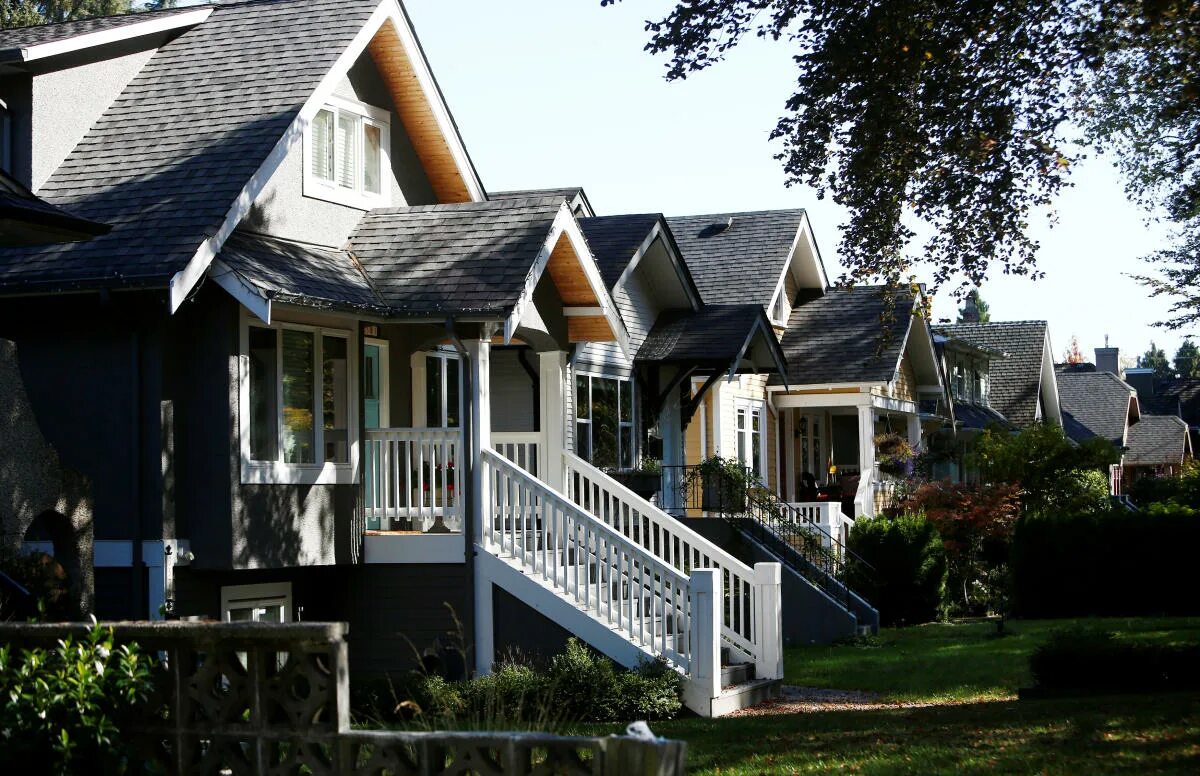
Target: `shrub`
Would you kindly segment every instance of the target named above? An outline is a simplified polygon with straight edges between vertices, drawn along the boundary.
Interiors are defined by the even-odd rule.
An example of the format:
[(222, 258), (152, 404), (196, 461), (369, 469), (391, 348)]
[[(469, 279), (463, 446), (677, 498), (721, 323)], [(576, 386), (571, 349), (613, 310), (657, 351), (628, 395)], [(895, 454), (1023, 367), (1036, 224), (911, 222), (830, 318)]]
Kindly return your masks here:
[(1011, 559), (1015, 613), (1024, 617), (1130, 616), (1200, 614), (1200, 600), (1195, 596), (1194, 551), (1200, 544), (1200, 515), (1164, 505), (1161, 509), (1136, 513), (1121, 510), (1081, 515), (1051, 516), (1025, 516), (1019, 521), (1014, 535)]
[(1180, 476), (1176, 477), (1157, 477), (1143, 476), (1134, 481), (1128, 489), (1128, 494), (1135, 503), (1144, 507), (1156, 502), (1166, 502), (1200, 510), (1200, 463), (1193, 461), (1186, 464)]
[(1056, 633), (1030, 656), (1030, 669), (1036, 687), (1043, 689), (1148, 692), (1170, 690), (1200, 690), (1200, 644), (1174, 645), (1123, 643), (1116, 641), (1111, 634), (1076, 630)]
[(64, 639), (54, 650), (12, 650), (9, 646), (0, 647), (0, 745), (12, 773), (123, 773), (130, 767), (129, 743), (120, 728), (136, 715), (146, 713), (143, 707), (152, 691), (151, 659), (139, 653), (137, 645), (114, 646), (112, 631), (95, 625), (84, 639)]
[(848, 547), (875, 569), (870, 574), (851, 563), (849, 569), (849, 585), (879, 608), (881, 621), (884, 625), (913, 624), (935, 620), (943, 595), (947, 570), (945, 549), (934, 525), (921, 514), (904, 514), (893, 517), (860, 518), (849, 533)]

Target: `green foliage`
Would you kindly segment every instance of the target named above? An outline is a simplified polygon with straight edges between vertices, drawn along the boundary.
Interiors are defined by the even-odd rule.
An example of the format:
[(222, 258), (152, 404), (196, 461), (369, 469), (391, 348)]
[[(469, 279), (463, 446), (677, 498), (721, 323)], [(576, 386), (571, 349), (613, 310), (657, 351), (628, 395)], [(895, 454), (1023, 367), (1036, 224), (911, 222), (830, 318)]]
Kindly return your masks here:
[(1111, 633), (1073, 629), (1054, 633), (1030, 658), (1030, 670), (1036, 687), (1043, 689), (1137, 692), (1178, 691), (1200, 689), (1200, 644), (1145, 644), (1134, 642), (1118, 642)]
[(1191, 339), (1185, 339), (1175, 353), (1173, 361), (1173, 368), (1178, 377), (1187, 378), (1200, 377), (1200, 350)]
[(1175, 376), (1164, 350), (1151, 341), (1149, 349), (1137, 359), (1138, 368), (1153, 369), (1155, 378), (1162, 379), (1171, 378)]
[(1134, 481), (1128, 489), (1128, 494), (1133, 501), (1142, 508), (1149, 508), (1161, 502), (1160, 509), (1173, 507), (1188, 507), (1200, 510), (1200, 463), (1188, 462), (1178, 477), (1155, 477), (1143, 476)]
[(967, 295), (963, 306), (959, 311), (957, 323), (970, 322), (986, 323), (990, 322), (990, 307), (982, 297), (978, 288), (974, 288)]
[[(1044, 514), (1080, 511), (1098, 506), (1107, 492), (1106, 485), (1102, 496), (1099, 485), (1107, 468), (1120, 460), (1120, 454), (1108, 440), (1093, 438), (1076, 445), (1069, 440), (1060, 427), (1039, 422), (1014, 435), (1002, 430), (986, 429), (977, 440), (969, 456), (971, 465), (979, 471), (987, 482), (1018, 484), (1022, 489), (1022, 504), (1026, 514)], [(1099, 478), (1089, 472), (1099, 473)]]
[(73, 618), (74, 609), (69, 593), (69, 579), (63, 567), (50, 555), (40, 552), (0, 555), (0, 569), (25, 588), (34, 600), (24, 602), (14, 599), (0, 601), (0, 617), (22, 619), (36, 615), (40, 621), (65, 621)]
[(1194, 552), (1200, 544), (1200, 517), (1192, 509), (1180, 509), (1165, 505), (1159, 509), (1136, 512), (1118, 510), (1077, 515), (1024, 516), (1016, 527), (1011, 556), (1015, 613), (1023, 617), (1178, 615), (1200, 613), (1200, 600), (1195, 597)]
[(851, 563), (848, 570), (848, 584), (879, 608), (881, 621), (885, 625), (922, 623), (935, 619), (942, 602), (947, 574), (947, 564), (945, 548), (934, 524), (920, 514), (904, 514), (894, 517), (860, 518), (851, 529), (847, 547), (872, 566), (875, 573), (866, 574)]
[(125, 13), (131, 10), (130, 0), (0, 0), (0, 30), (41, 24), (62, 22), (94, 17)]
[(144, 706), (152, 690), (151, 659), (141, 654), (136, 645), (115, 646), (112, 631), (95, 624), (85, 638), (62, 640), (54, 650), (13, 650), (8, 646), (0, 647), (0, 746), (9, 767), (20, 773), (124, 773), (129, 766), (128, 740), (122, 736), (121, 726), (136, 714), (145, 713)]

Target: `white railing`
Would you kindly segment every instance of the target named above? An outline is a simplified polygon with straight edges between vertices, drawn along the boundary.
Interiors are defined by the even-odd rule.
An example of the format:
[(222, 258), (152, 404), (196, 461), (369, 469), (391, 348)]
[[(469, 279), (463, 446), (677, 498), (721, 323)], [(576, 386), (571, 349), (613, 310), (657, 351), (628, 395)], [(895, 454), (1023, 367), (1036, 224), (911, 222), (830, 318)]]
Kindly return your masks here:
[(364, 509), (368, 529), (419, 531), (462, 531), (462, 438), (460, 429), (423, 428), (411, 429), (367, 429), (364, 482)]
[(564, 452), (566, 491), (571, 500), (682, 574), (690, 574), (693, 569), (706, 568), (717, 569), (724, 592), (720, 616), (722, 639), (739, 653), (759, 665), (759, 678), (773, 678), (777, 662), (770, 644), (772, 629), (759, 622), (756, 614), (761, 608), (757, 599), (759, 587), (755, 570), (729, 553), (573, 453)]
[(543, 448), (542, 441), (542, 434), (538, 432), (497, 432), (493, 431), (491, 435), (492, 447), (506, 459), (538, 477), (542, 477), (546, 470), (545, 463), (540, 457), (540, 453)]
[[(483, 546), (496, 555), (516, 560), (534, 579), (568, 597), (594, 618), (621, 632), (626, 639), (668, 659), (687, 675), (694, 673), (693, 656), (704, 636), (693, 631), (693, 607), (689, 577), (554, 490), (495, 451), (484, 451), (482, 458), (485, 480), (493, 510), (483, 521)], [(716, 643), (716, 632), (710, 634), (706, 641)]]
[(812, 532), (820, 537), (826, 547), (840, 553), (844, 548), (848, 527), (853, 525), (854, 521), (843, 513), (840, 502), (826, 501), (828, 502), (783, 502), (788, 509), (800, 522), (813, 525), (820, 529)]

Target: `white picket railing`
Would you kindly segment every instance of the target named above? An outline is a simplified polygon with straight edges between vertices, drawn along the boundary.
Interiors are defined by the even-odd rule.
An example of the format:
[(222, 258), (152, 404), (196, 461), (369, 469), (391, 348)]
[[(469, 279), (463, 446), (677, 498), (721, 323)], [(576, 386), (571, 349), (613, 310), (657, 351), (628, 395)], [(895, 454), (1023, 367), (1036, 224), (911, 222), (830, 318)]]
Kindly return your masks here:
[[(498, 453), (484, 450), (482, 461), (493, 514), (484, 516), (483, 537), (486, 550), (517, 561), (536, 580), (568, 597), (594, 618), (618, 630), (633, 643), (665, 657), (687, 674), (692, 674), (694, 653), (705, 635), (693, 633), (693, 605), (688, 574), (660, 558)], [(715, 644), (717, 637), (715, 631), (706, 640)]]
[(462, 441), (460, 429), (424, 428), (367, 429), (364, 481), (364, 510), (368, 529), (422, 531), (462, 531)]
[[(682, 574), (690, 574), (691, 570), (701, 568), (718, 569), (724, 593), (721, 610), (722, 639), (745, 657), (766, 669), (774, 670), (777, 659), (770, 644), (772, 628), (764, 629), (757, 619), (761, 608), (757, 599), (759, 586), (754, 569), (624, 486), (585, 460), (570, 452), (564, 452), (566, 492), (572, 501), (612, 527), (625, 537)], [(759, 673), (760, 677), (775, 678), (770, 674)]]
[(546, 464), (541, 460), (540, 455), (542, 448), (542, 434), (538, 432), (497, 432), (493, 431), (491, 435), (492, 447), (506, 459), (538, 477), (543, 476)]

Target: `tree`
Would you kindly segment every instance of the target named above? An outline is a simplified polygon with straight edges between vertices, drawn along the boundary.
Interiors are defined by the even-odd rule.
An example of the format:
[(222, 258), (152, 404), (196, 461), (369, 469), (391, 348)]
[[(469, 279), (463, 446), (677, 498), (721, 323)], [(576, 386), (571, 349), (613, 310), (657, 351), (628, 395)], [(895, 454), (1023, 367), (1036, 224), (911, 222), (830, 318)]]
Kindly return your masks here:
[(958, 323), (970, 322), (981, 323), (990, 323), (990, 312), (988, 304), (982, 298), (978, 288), (971, 290), (966, 297), (963, 307), (959, 309)]
[(1179, 377), (1200, 377), (1200, 350), (1192, 340), (1186, 339), (1180, 346), (1175, 354), (1173, 364), (1174, 370)]
[(1086, 363), (1086, 359), (1080, 348), (1077, 337), (1073, 335), (1071, 338), (1070, 343), (1063, 355), (1063, 363), (1073, 365)]
[(1156, 346), (1152, 340), (1149, 348), (1138, 360), (1138, 367), (1145, 369), (1152, 369), (1156, 378), (1165, 379), (1170, 378), (1175, 376), (1171, 368), (1164, 350)]
[[(1135, 200), (1159, 209), (1180, 228), (1179, 250), (1194, 274), (1200, 271), (1200, 89), (1193, 75), (1200, 71), (1200, 5), (1193, 0), (1050, 0), (690, 0), (678, 2), (664, 18), (647, 22), (648, 52), (668, 55), (666, 79), (681, 79), (719, 63), (746, 36), (786, 42), (794, 51), (796, 87), (773, 131), (789, 184), (808, 184), (850, 211), (839, 249), (851, 281), (884, 278), (896, 283), (919, 258), (931, 264), (936, 285), (955, 280), (978, 286), (991, 270), (1037, 277), (1036, 244), (1028, 235), (1029, 220), (1065, 186), (1074, 161), (1089, 146), (1115, 154)], [(1178, 277), (1163, 273), (1161, 293), (1178, 292), (1195, 303), (1185, 309), (1200, 321), (1200, 284), (1183, 285)], [(905, 221), (915, 215), (933, 234), (918, 254), (911, 247), (915, 234)]]
[(55, 23), (99, 16), (113, 15), (132, 11), (130, 0), (0, 0), (0, 30), (46, 23)]

